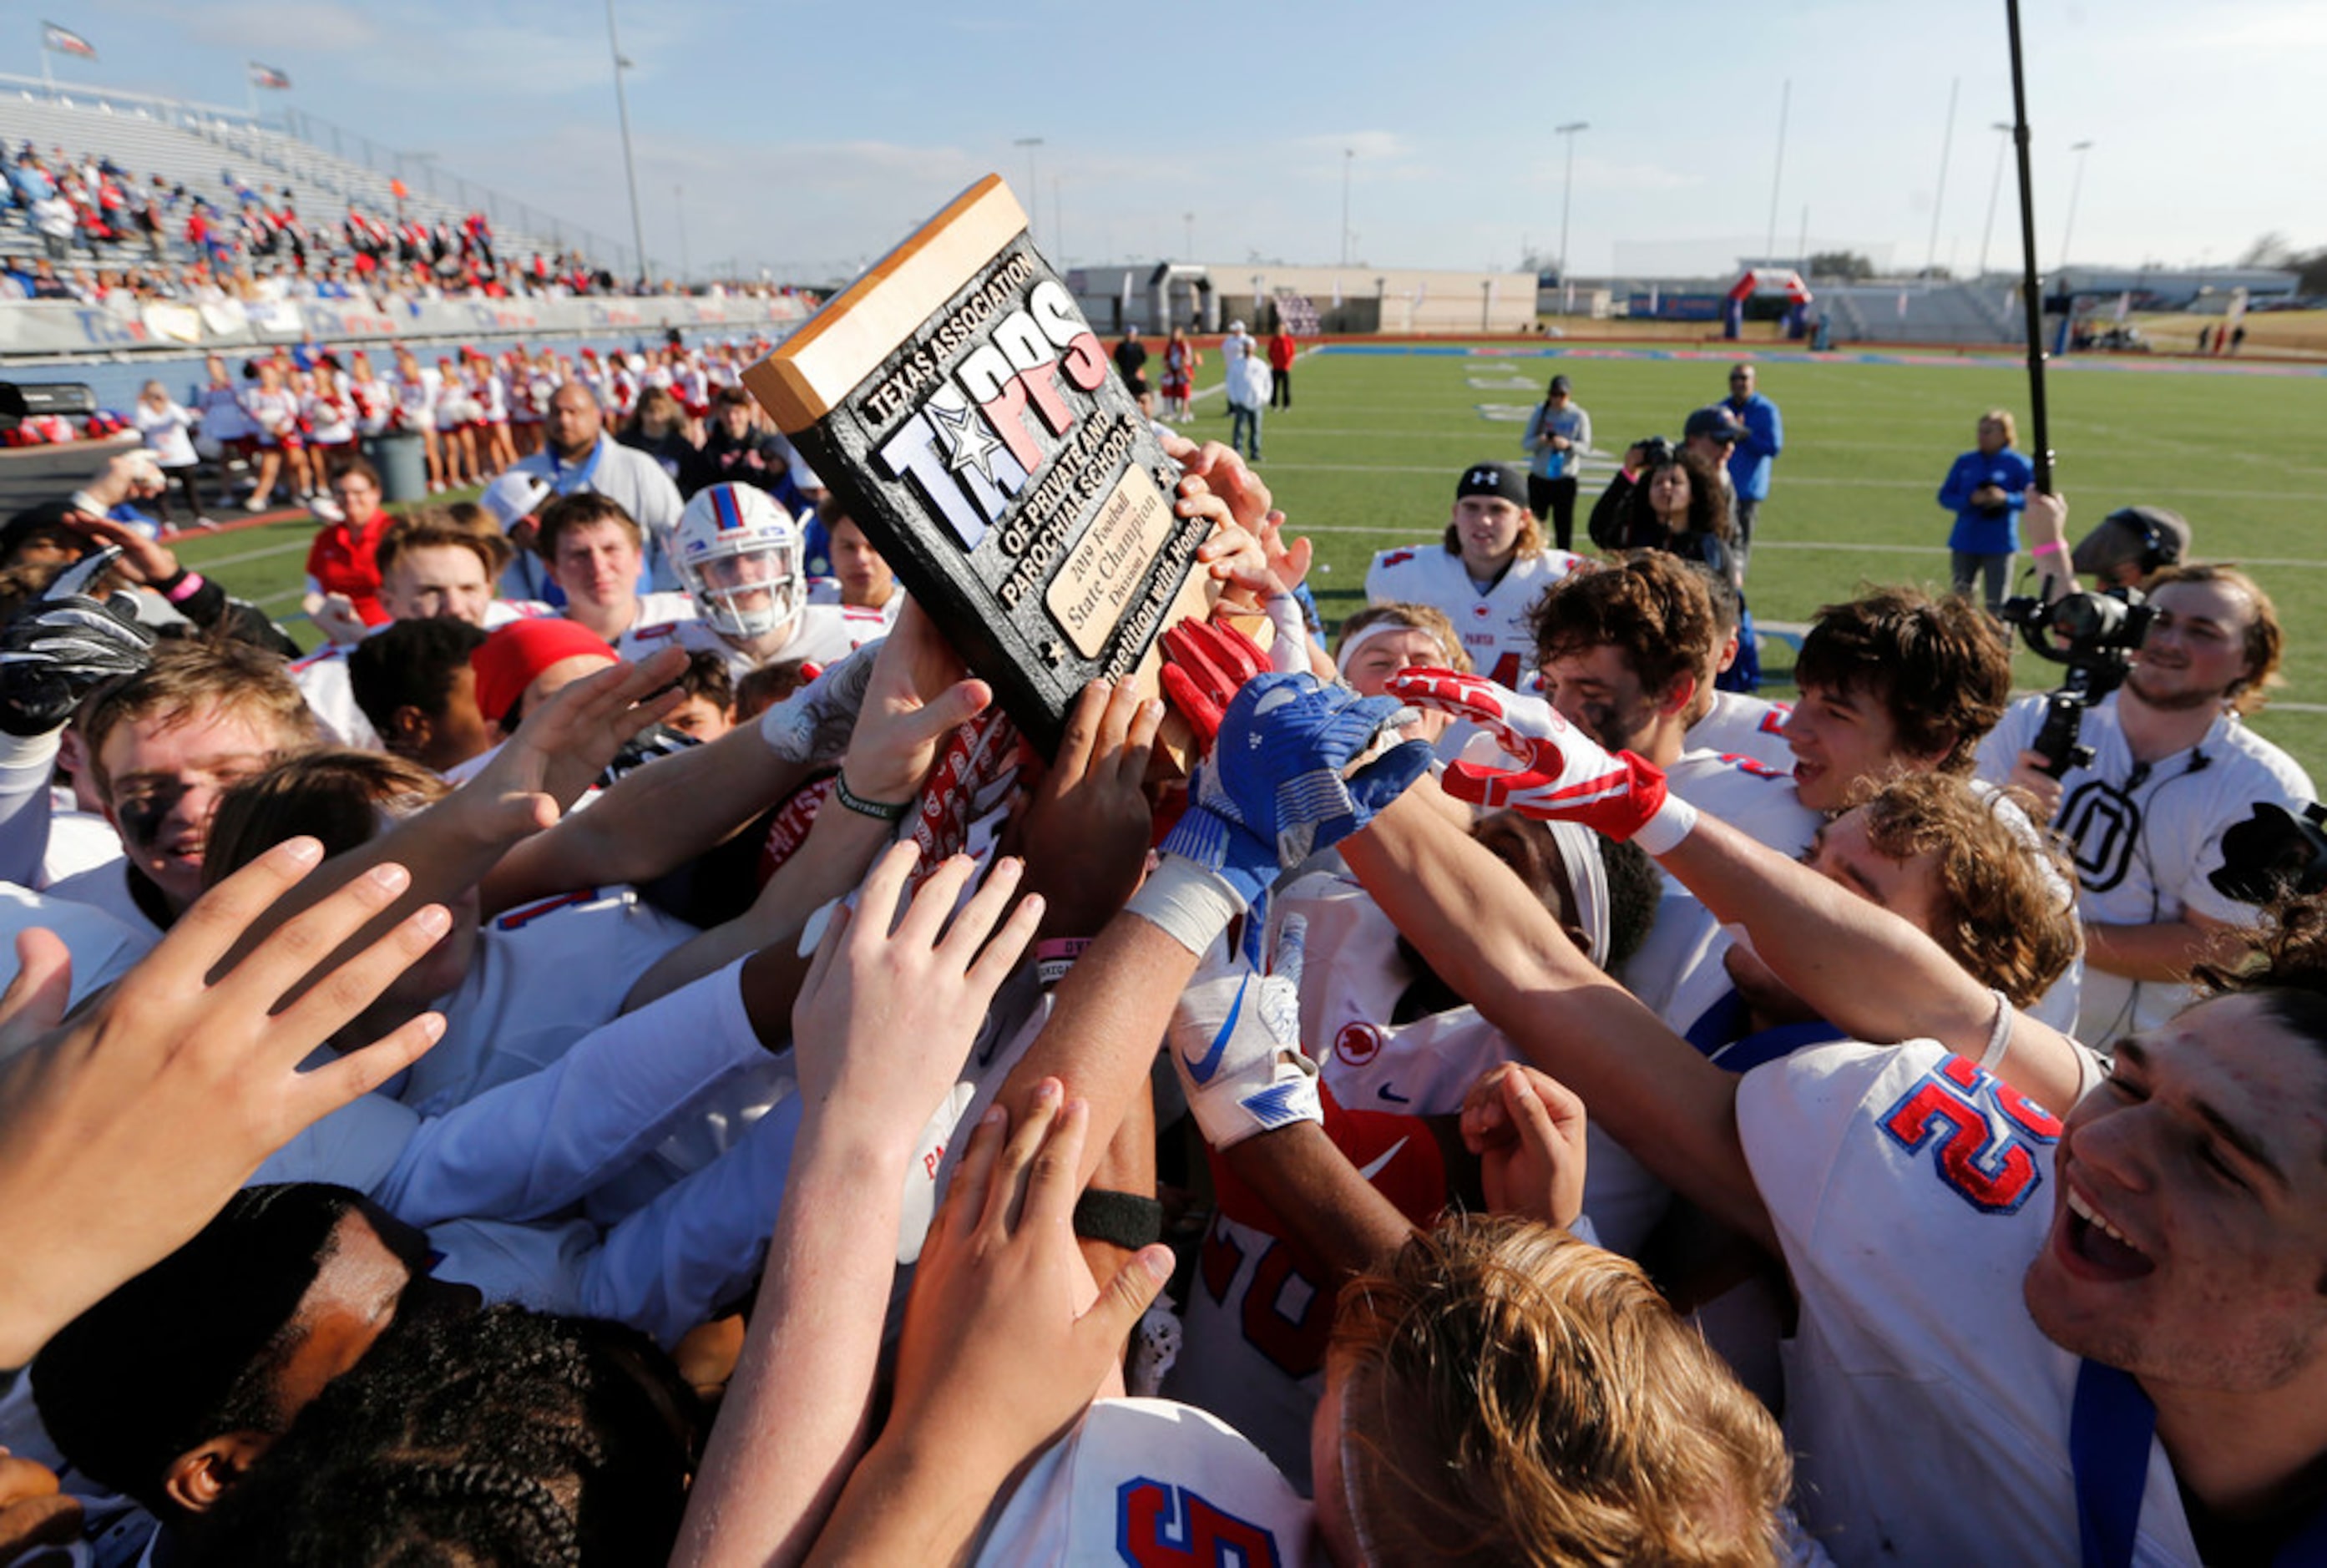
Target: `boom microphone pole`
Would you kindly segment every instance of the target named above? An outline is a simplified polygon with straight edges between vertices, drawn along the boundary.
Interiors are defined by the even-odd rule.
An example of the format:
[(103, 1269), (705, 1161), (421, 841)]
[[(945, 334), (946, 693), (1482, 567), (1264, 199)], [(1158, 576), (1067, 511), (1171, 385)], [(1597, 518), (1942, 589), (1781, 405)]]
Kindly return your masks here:
[(2022, 286), (2030, 397), (2034, 488), (2047, 494), (2052, 493), (2052, 453), (2049, 443), (2042, 338), (2042, 307), (2038, 270), (2030, 157), (2031, 135), (2027, 119), (2018, 0), (2005, 0), (2009, 38), (2014, 108), (2013, 139), (2015, 145), (2023, 263)]

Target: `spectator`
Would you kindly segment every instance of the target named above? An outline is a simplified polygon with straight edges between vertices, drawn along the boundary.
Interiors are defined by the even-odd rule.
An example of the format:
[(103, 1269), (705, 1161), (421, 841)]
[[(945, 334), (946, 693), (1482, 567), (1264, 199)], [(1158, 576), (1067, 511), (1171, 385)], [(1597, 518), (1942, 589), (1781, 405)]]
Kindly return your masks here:
[(786, 475), (790, 463), (784, 442), (760, 427), (760, 410), (751, 394), (740, 386), (722, 387), (712, 397), (712, 422), (702, 446), (679, 454), (678, 484), (683, 496), (689, 498), (709, 485), (723, 482), (746, 483), (773, 492)]
[(1113, 359), (1118, 374), (1135, 402), (1143, 402), (1150, 396), (1150, 387), (1145, 370), (1149, 356), (1136, 326), (1130, 326), (1113, 352)]
[(1261, 461), (1261, 434), (1264, 414), (1268, 402), (1271, 376), (1265, 359), (1248, 348), (1246, 352), (1229, 359), (1227, 367), (1227, 397), (1230, 417), (1230, 447), (1253, 462)]
[(1723, 504), (1720, 471), (1691, 454), (1676, 455), (1645, 471), (1631, 493), (1625, 547), (1665, 550), (1701, 563), (1734, 581), (1734, 537), (1730, 518)]
[(1756, 369), (1752, 363), (1734, 364), (1729, 375), (1729, 396), (1720, 406), (1726, 408), (1741, 427), (1728, 466), (1736, 501), (1737, 540), (1734, 554), (1740, 587), (1750, 560), (1753, 531), (1760, 507), (1769, 495), (1772, 467), (1783, 446), (1782, 419), (1777, 405), (1756, 389)]
[(1627, 447), (1619, 469), (1595, 503), (1587, 524), (1587, 533), (1592, 544), (1604, 550), (1624, 549), (1630, 526), (1631, 497), (1641, 474), (1649, 467), (1670, 457), (1673, 449), (1664, 437), (1653, 436)]
[(1292, 369), (1298, 355), (1297, 341), (1280, 314), (1277, 329), (1269, 341), (1266, 354), (1272, 375), (1272, 392), (1271, 407), (1281, 406), (1289, 410), (1292, 406)]
[(1573, 402), (1571, 379), (1562, 373), (1550, 378), (1545, 398), (1531, 415), (1522, 446), (1530, 455), (1528, 488), (1530, 511), (1552, 523), (1554, 545), (1561, 550), (1572, 550), (1575, 514), (1581, 460), (1592, 443), (1590, 415)]
[(1969, 597), (1976, 576), (1984, 583), (1984, 602), (1990, 614), (1998, 613), (2011, 583), (2013, 560), (2020, 547), (2018, 519), (2035, 476), (2032, 462), (2014, 447), (2017, 430), (2011, 412), (1998, 407), (1981, 415), (1977, 425), (1977, 448), (1957, 458), (1939, 490), (1939, 504), (1956, 515), (1949, 543), (1955, 593)]
[(332, 641), (350, 643), (360, 639), (365, 628), (385, 624), (391, 617), (379, 600), (381, 575), (376, 556), (393, 519), (381, 507), (382, 493), (377, 472), (365, 459), (350, 459), (332, 481), (332, 496), (343, 514), (340, 521), (326, 523), (315, 535), (308, 555), (303, 608)]
[(613, 442), (604, 434), (603, 412), (595, 396), (579, 382), (567, 382), (552, 397), (545, 425), (545, 449), (515, 465), (515, 471), (542, 479), (561, 497), (585, 490), (608, 497), (644, 532), (647, 567), (657, 588), (673, 588), (678, 581), (668, 562), (667, 542), (685, 505), (669, 476), (652, 459)]

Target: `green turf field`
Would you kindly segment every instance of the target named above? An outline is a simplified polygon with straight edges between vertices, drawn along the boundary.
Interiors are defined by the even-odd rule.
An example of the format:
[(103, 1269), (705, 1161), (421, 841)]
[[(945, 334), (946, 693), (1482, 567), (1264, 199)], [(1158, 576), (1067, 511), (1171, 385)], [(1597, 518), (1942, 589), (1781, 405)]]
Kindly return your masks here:
[[(2202, 556), (2247, 562), (2276, 601), (2291, 648), (2278, 704), (2257, 725), (2327, 780), (2327, 377), (2097, 369), (2058, 371), (2048, 380), (2059, 488), (2072, 500), (2071, 537), (2114, 507), (2141, 501), (2173, 507), (2191, 519)], [(1569, 374), (1603, 452), (1650, 433), (1677, 436), (1687, 411), (1722, 394), (1726, 359), (1668, 360), (1490, 354), (1397, 355), (1327, 350), (1304, 357), (1294, 372), (1296, 407), (1266, 415), (1261, 469), (1293, 522), (1319, 546), (1321, 567), (1312, 584), (1329, 620), (1360, 602), (1365, 565), (1378, 548), (1435, 537), (1444, 522), (1457, 471), (1480, 458), (1517, 459), (1526, 415), (1555, 367)], [(1953, 457), (1971, 445), (1976, 415), (1989, 406), (2014, 408), (2027, 436), (2025, 374), (2010, 361), (1960, 364), (1766, 363), (1760, 385), (1783, 409), (1787, 443), (1761, 524), (1747, 593), (1763, 621), (1800, 621), (1864, 583), (1913, 581), (1945, 587), (1949, 521), (1932, 499)], [(285, 620), (295, 614), (309, 523), (278, 524), (182, 544), (182, 555)], [(1207, 354), (1192, 436), (1226, 439), (1217, 353)], [(2017, 678), (2029, 690), (2051, 684), (2051, 667), (2023, 654)], [(1769, 646), (1764, 659), (1783, 677), (1783, 649)], [(1578, 526), (1600, 482), (1587, 476)]]

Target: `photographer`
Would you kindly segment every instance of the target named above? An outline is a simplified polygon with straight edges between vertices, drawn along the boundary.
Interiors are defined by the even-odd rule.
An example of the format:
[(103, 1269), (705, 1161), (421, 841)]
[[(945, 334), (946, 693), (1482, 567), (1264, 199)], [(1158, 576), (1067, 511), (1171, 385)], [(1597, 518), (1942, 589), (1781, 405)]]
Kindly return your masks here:
[[(2045, 719), (2046, 698), (2016, 703), (1979, 749), (1978, 776), (2031, 790), (2074, 851), (2089, 954), (2078, 1036), (2101, 1048), (2128, 1031), (2154, 1028), (2188, 1003), (2187, 975), (2225, 927), (2252, 924), (2253, 910), (2222, 895), (2206, 879), (2223, 863), (2221, 835), (2265, 800), (2296, 809), (2314, 794), (2311, 780), (2287, 753), (2244, 728), (2241, 719), (2261, 708), (2280, 661), (2283, 636), (2271, 600), (2244, 574), (2228, 566), (2191, 565), (2165, 567), (2148, 580), (2153, 620), (2121, 688), (2086, 712), (2079, 739), (2094, 751), (2090, 761), (2051, 778), (2031, 746)], [(2032, 518), (2043, 501), (2065, 521), (2065, 504), (2031, 494)]]

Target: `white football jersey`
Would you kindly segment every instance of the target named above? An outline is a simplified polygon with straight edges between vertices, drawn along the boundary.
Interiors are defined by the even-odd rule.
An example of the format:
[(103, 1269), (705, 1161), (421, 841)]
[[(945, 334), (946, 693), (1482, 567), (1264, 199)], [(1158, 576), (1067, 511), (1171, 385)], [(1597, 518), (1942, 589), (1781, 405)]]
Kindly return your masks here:
[(1312, 1561), (1313, 1521), (1311, 1507), (1255, 1447), (1229, 1427), (1197, 1409), (1156, 1399), (1095, 1401), (1074, 1428), (1035, 1461), (975, 1551), (973, 1561), (986, 1568), (1040, 1568), (1107, 1563), (1217, 1564), (1234, 1563), (1245, 1568), (1296, 1568)]
[(325, 744), (374, 751), (385, 750), (381, 738), (354, 699), (347, 662), (348, 648), (339, 644), (331, 644), (291, 663), (288, 670), (313, 714)]
[[(1722, 959), (1733, 941), (1695, 896), (1667, 874), (1655, 923), (1638, 951), (1623, 966), (1620, 976), (1633, 994), (1682, 1035), (1731, 987)], [(1747, 759), (1690, 751), (1666, 770), (1671, 793), (1782, 854), (1796, 858), (1808, 848), (1823, 818), (1799, 803), (1790, 777)]]
[(1784, 774), (1793, 772), (1794, 754), (1782, 732), (1792, 705), (1734, 692), (1716, 691), (1712, 708), (1686, 732), (1684, 744), (1689, 751), (1702, 751), (1721, 756), (1743, 756)]
[(1434, 606), (1450, 618), (1477, 672), (1514, 689), (1536, 667), (1535, 644), (1528, 613), (1545, 590), (1572, 571), (1582, 557), (1549, 547), (1535, 555), (1517, 558), (1496, 584), (1482, 593), (1474, 585), (1459, 555), (1437, 544), (1424, 544), (1380, 552), (1369, 569), (1365, 585), (1369, 603), (1411, 602)]
[(802, 608), (790, 638), (773, 655), (759, 658), (722, 636), (706, 621), (692, 616), (658, 625), (640, 624), (617, 645), (617, 650), (625, 659), (639, 660), (672, 643), (689, 650), (712, 652), (726, 660), (731, 676), (739, 678), (757, 668), (802, 659), (822, 666), (829, 665), (855, 649), (886, 636), (892, 618), (883, 611), (810, 603)]
[[(2063, 777), (2061, 807), (2052, 825), (2070, 843), (2081, 891), (2079, 911), (2085, 924), (2142, 924), (2179, 919), (2186, 912), (2229, 924), (2251, 924), (2256, 910), (2215, 891), (2207, 878), (2223, 865), (2222, 835), (2249, 817), (2256, 802), (2269, 801), (2296, 812), (2316, 797), (2312, 781), (2290, 756), (2225, 713), (2197, 745), (2147, 765), (2136, 763), (2117, 716), (2120, 695), (2112, 695), (2087, 713), (2079, 738), (2096, 751), (2090, 768), (2072, 769)], [(2188, 986), (2166, 982), (2135, 982), (2089, 965), (2084, 972), (2077, 1038), (2104, 1050), (2117, 1037), (2161, 1025), (2192, 1000)], [(2008, 779), (2018, 752), (2032, 744), (2043, 722), (2043, 698), (2016, 702), (1978, 747), (1978, 776), (2000, 783)]]
[[(2078, 1515), (2067, 1434), (2079, 1358), (2045, 1338), (2023, 1304), (2022, 1277), (2049, 1237), (2057, 1199), (2053, 1162), (2061, 1122), (1969, 1063), (1927, 1040), (1885, 1049), (1848, 1042), (1809, 1049), (1747, 1074), (1739, 1086), (1738, 1120), (1744, 1153), (1775, 1226), (1799, 1302), (1798, 1334), (1786, 1347), (1788, 1437), (1797, 1454), (1798, 1497), (1807, 1528), (1841, 1563), (1919, 1562), (2066, 1563), (2079, 1561)], [(2198, 1560), (2169, 1461), (2153, 1443), (2135, 1563), (2195, 1563)]]
[(505, 912), (483, 925), (467, 975), (458, 988), (436, 1005), (445, 1017), (445, 1031), (439, 1043), (408, 1069), (396, 1097), (426, 1114), (434, 1114), (550, 1064), (584, 1035), (616, 1017), (631, 986), (658, 958), (696, 934), (694, 928), (646, 904), (630, 889), (584, 889)]

